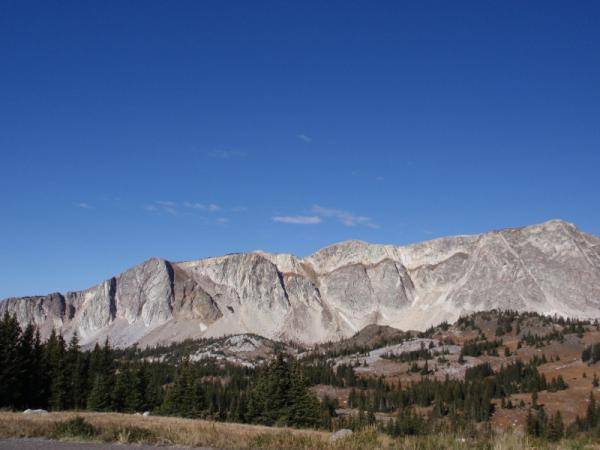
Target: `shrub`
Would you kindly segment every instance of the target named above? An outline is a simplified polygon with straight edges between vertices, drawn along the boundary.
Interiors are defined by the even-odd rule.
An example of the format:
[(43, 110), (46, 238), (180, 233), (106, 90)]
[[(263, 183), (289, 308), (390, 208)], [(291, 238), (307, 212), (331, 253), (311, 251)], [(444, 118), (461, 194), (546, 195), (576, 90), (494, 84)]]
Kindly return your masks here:
[(54, 438), (73, 438), (90, 439), (97, 435), (97, 431), (93, 425), (92, 425), (83, 418), (78, 416), (78, 417), (57, 423), (55, 426), (52, 434)]

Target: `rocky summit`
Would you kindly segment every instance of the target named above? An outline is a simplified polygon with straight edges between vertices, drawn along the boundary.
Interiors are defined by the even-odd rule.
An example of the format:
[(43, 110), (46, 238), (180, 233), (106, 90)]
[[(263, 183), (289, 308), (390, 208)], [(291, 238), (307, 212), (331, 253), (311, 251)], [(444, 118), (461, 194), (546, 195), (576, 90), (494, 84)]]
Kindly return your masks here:
[(286, 254), (272, 254), (259, 251), (177, 263), (154, 258), (85, 291), (6, 299), (0, 303), (0, 312), (14, 313), (22, 326), (33, 322), (45, 338), (55, 328), (68, 338), (76, 332), (84, 345), (108, 339), (115, 346), (163, 344), (191, 338), (210, 337), (246, 333), (307, 344), (336, 340), (350, 336), (370, 324), (388, 325), (396, 328), (421, 330), (443, 321), (452, 321), (469, 312), (493, 309), (509, 309), (584, 318), (600, 317), (600, 238), (580, 231), (571, 223), (554, 220), (538, 225), (494, 231), (478, 235), (449, 237), (406, 246), (384, 245), (353, 241), (334, 244), (304, 258)]

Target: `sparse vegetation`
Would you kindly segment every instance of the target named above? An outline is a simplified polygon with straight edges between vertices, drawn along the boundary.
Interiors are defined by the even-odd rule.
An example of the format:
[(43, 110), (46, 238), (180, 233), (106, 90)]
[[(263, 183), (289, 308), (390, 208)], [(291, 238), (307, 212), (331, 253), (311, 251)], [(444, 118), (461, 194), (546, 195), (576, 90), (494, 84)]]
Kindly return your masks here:
[(56, 423), (53, 431), (51, 435), (54, 438), (75, 438), (85, 440), (95, 437), (98, 433), (96, 429), (88, 422), (80, 416)]

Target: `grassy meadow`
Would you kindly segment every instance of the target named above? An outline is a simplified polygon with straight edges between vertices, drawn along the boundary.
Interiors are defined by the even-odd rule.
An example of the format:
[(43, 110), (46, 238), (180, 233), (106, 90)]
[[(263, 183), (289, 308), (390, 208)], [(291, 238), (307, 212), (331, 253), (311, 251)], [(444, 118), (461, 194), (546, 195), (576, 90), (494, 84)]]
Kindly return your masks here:
[(533, 449), (600, 449), (600, 445), (587, 438), (580, 440), (562, 440), (556, 444), (530, 438), (520, 433), (499, 433), (488, 436), (473, 437), (448, 435), (434, 435), (413, 437), (391, 438), (372, 429), (367, 429), (335, 442), (331, 442), (331, 433), (320, 431), (269, 427), (157, 416), (146, 417), (135, 415), (111, 413), (59, 412), (44, 414), (27, 414), (0, 411), (0, 438), (31, 437), (76, 441), (131, 443), (163, 445), (176, 445), (194, 447), (212, 447), (218, 449), (330, 449), (334, 450), (393, 449), (435, 450), (444, 449), (468, 450), (479, 449), (510, 450)]

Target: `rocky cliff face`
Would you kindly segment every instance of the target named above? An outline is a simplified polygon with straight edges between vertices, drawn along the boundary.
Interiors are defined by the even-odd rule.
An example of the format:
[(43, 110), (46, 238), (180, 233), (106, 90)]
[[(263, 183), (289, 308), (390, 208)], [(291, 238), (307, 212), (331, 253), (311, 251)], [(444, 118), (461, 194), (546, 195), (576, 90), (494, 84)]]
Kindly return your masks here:
[(21, 324), (35, 323), (46, 337), (54, 327), (68, 337), (76, 331), (85, 345), (109, 338), (114, 345), (166, 343), (187, 338), (253, 333), (270, 338), (312, 343), (348, 337), (369, 324), (387, 325), (403, 329), (424, 329), (443, 320), (453, 321), (464, 313), (495, 308), (536, 311), (541, 313), (594, 318), (600, 316), (600, 238), (579, 231), (574, 225), (561, 221), (552, 221), (539, 225), (501, 230), (478, 235), (443, 238), (404, 247), (349, 241), (327, 247), (306, 258), (260, 252), (238, 254), (174, 264), (156, 257), (86, 291), (34, 297), (12, 298), (0, 303), (0, 314), (7, 310), (16, 315)]

